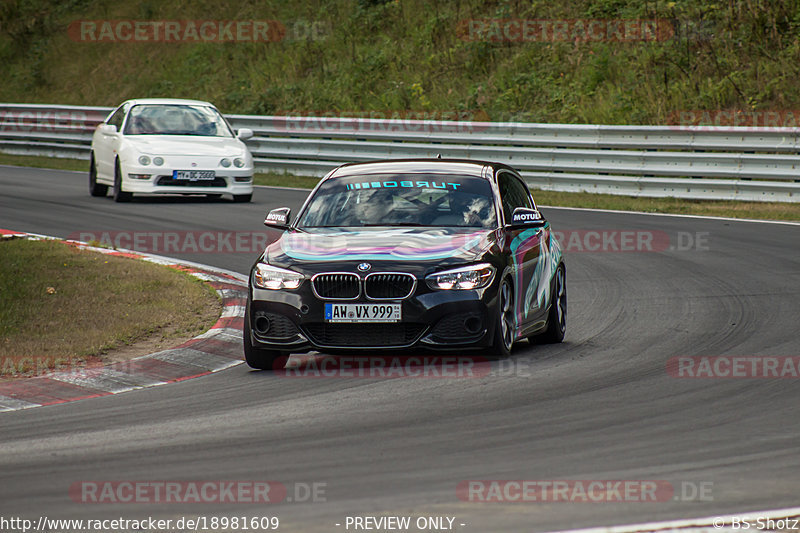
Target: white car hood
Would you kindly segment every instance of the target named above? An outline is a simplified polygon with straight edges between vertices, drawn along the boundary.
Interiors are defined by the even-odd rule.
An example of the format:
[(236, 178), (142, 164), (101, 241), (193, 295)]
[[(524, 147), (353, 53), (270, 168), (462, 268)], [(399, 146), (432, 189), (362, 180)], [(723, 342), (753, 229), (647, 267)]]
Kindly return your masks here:
[(174, 155), (189, 156), (235, 156), (244, 154), (244, 144), (236, 138), (222, 137), (213, 137), (174, 135), (139, 135), (126, 137), (126, 141), (139, 152), (150, 155), (159, 155), (170, 156)]

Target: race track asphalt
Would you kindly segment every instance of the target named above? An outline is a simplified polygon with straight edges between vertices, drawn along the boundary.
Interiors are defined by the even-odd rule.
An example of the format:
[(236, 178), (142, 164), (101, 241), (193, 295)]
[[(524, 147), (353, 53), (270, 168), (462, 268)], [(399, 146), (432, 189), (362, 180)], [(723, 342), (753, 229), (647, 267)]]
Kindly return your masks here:
[[(509, 361), (493, 363), (492, 374), (470, 379), (287, 378), (251, 370), (243, 364), (216, 374), (166, 386), (66, 404), (0, 414), (0, 516), (75, 518), (217, 516), (279, 516), (282, 531), (344, 531), (347, 515), (454, 516), (456, 532), (545, 531), (797, 506), (800, 486), (800, 379), (691, 379), (671, 377), (666, 362), (676, 356), (800, 356), (800, 226), (543, 208), (544, 215), (573, 241), (567, 248), (569, 307), (567, 338), (560, 346), (519, 343)], [(252, 204), (187, 199), (136, 199), (127, 205), (89, 196), (84, 173), (0, 166), (0, 228), (74, 238), (82, 232), (263, 232), (264, 213), (277, 206), (300, 207), (306, 191), (258, 187)], [(322, 483), (316, 502), (192, 504), (81, 503), (70, 499), (70, 486), (88, 481), (272, 480), (283, 483), (295, 500), (306, 484)], [(459, 500), (456, 487), (465, 480), (663, 480), (677, 489), (674, 496), (658, 502), (588, 503), (578, 502), (472, 502)], [(243, 243), (242, 250), (158, 252), (246, 274), (258, 254)], [(638, 232), (657, 249), (613, 250), (622, 231)], [(705, 497), (691, 497), (700, 486)], [(600, 251), (580, 251), (599, 244)], [(582, 231), (599, 231), (599, 239)]]

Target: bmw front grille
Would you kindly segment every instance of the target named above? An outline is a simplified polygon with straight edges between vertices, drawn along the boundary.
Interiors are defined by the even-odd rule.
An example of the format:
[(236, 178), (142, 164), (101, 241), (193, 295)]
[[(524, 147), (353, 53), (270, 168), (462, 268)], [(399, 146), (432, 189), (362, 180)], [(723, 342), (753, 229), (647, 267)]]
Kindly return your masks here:
[(374, 273), (367, 275), (364, 281), (365, 293), (368, 299), (405, 299), (413, 293), (416, 283), (416, 279), (409, 274), (388, 272), (390, 273)]
[(398, 300), (407, 298), (413, 294), (416, 286), (416, 278), (412, 275), (407, 273), (389, 272), (371, 273), (362, 280), (357, 274), (340, 272), (315, 274), (312, 278), (312, 287), (315, 294), (318, 298), (326, 300), (354, 300), (361, 296), (363, 283), (363, 292), (368, 299), (375, 300)]
[(358, 275), (350, 273), (333, 272), (335, 273), (328, 273), (318, 274), (312, 277), (312, 288), (317, 297), (321, 299), (357, 299), (360, 295), (360, 287), (361, 281)]

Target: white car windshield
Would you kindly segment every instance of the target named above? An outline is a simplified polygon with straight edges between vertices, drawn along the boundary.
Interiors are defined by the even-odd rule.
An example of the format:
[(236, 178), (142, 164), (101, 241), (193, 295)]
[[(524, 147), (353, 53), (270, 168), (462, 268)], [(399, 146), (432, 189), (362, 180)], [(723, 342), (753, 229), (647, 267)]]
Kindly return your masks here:
[(442, 226), (492, 228), (496, 226), (495, 208), (491, 186), (485, 178), (456, 175), (401, 174), (397, 175), (374, 175), (339, 178), (326, 181), (318, 188), (301, 217), (298, 226), (302, 228), (323, 227), (412, 226)]
[(212, 107), (199, 105), (171, 104), (140, 104), (131, 108), (124, 127), (124, 135), (187, 135), (221, 137), (233, 137), (231, 130), (218, 111)]

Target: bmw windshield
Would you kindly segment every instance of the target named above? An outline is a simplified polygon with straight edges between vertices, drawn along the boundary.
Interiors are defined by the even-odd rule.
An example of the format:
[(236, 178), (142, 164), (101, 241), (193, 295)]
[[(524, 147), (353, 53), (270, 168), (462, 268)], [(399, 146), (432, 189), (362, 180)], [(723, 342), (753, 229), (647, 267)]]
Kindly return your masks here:
[(472, 176), (450, 175), (403, 174), (399, 175), (371, 175), (332, 179), (323, 182), (313, 195), (297, 224), (298, 228), (339, 227), (403, 226), (495, 228), (497, 219), (492, 188), (486, 179)]

